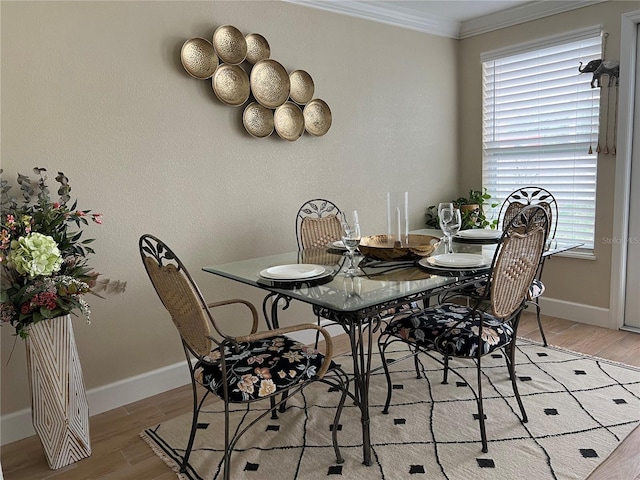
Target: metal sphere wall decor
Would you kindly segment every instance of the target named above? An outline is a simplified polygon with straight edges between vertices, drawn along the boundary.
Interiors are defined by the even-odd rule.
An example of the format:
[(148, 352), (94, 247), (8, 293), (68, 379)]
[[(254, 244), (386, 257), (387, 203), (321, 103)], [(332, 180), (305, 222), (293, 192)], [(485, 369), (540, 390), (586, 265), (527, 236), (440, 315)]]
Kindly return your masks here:
[(213, 91), (220, 102), (227, 106), (238, 107), (244, 106), (242, 116), (244, 128), (252, 138), (267, 138), (275, 131), (279, 137), (290, 142), (297, 140), (306, 131), (313, 137), (324, 136), (332, 125), (332, 114), (326, 102), (319, 98), (314, 98), (315, 86), (313, 79), (306, 71), (298, 69), (289, 72), (278, 62), (271, 58), (271, 50), (268, 42), (261, 34), (253, 33), (244, 36), (240, 30), (230, 24), (216, 28), (211, 41), (198, 37), (185, 40), (181, 50), (181, 62), (187, 73), (194, 78), (202, 80), (211, 79)]

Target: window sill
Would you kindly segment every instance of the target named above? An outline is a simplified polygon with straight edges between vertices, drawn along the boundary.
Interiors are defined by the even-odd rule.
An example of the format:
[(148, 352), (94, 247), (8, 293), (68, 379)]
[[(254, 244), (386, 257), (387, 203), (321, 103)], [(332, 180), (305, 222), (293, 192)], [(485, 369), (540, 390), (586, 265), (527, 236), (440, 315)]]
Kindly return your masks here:
[(593, 251), (568, 251), (555, 254), (554, 257), (560, 257), (573, 258), (577, 259), (594, 261), (598, 259), (597, 258)]

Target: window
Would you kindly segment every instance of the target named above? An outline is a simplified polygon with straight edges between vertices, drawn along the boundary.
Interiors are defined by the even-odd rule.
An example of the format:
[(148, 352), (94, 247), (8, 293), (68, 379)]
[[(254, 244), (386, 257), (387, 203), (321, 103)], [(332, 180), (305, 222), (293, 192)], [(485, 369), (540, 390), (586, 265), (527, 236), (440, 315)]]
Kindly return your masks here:
[(553, 193), (557, 200), (559, 209), (557, 239), (584, 242), (584, 249), (592, 250), (594, 245), (597, 147), (598, 142), (600, 89), (590, 87), (591, 74), (578, 74), (579, 61), (584, 65), (592, 60), (601, 58), (601, 30), (596, 27), (565, 35), (483, 54), (483, 184), (497, 201), (501, 201), (519, 187), (531, 185), (543, 187)]

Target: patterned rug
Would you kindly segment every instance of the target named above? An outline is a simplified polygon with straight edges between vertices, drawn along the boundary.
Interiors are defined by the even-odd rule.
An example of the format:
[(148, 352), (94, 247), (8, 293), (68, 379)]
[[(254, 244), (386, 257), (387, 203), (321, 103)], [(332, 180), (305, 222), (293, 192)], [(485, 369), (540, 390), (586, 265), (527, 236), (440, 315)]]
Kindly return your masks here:
[[(331, 444), (330, 427), (339, 395), (323, 384), (312, 385), (288, 402), (289, 409), (277, 420), (263, 419), (241, 439), (232, 456), (232, 480), (253, 479), (304, 480), (342, 478), (351, 480), (394, 479), (585, 479), (640, 422), (640, 369), (519, 339), (516, 359), (520, 392), (530, 421), (522, 425), (502, 355), (483, 357), (485, 411), (489, 451), (482, 454), (475, 400), (469, 386), (452, 374), (447, 385), (441, 384), (442, 368), (425, 354), (419, 357), (424, 376), (417, 380), (411, 359), (391, 364), (394, 392), (389, 414), (381, 414), (386, 392), (386, 384), (382, 369), (372, 375), (370, 393), (373, 466), (362, 465), (361, 432), (357, 408), (349, 400), (342, 415), (339, 439), (345, 463), (337, 465)], [(222, 477), (223, 415), (219, 401), (203, 409), (188, 472), (178, 478), (214, 480)], [(176, 471), (187, 441), (191, 417), (187, 414), (147, 429), (140, 435), (162, 459)], [(475, 386), (475, 364), (469, 361), (452, 361), (451, 365)], [(240, 408), (233, 413), (234, 424), (251, 421), (253, 409)], [(349, 371), (352, 358), (344, 356), (337, 359)], [(387, 357), (398, 358), (403, 355), (402, 346), (398, 346), (398, 352)], [(373, 365), (381, 364), (376, 353)]]

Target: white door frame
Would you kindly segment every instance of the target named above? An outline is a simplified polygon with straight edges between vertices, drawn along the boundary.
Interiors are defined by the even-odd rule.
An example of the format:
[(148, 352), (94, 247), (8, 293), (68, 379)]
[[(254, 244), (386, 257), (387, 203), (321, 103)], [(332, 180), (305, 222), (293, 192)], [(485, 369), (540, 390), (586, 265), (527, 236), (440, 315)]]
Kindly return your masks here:
[[(640, 22), (640, 10), (623, 14), (621, 22), (621, 34), (619, 92), (618, 104), (619, 106), (615, 187), (614, 200), (613, 237), (620, 240), (612, 242), (612, 256), (609, 327), (617, 329), (623, 326), (624, 320), (627, 255), (627, 242), (622, 240), (628, 238), (629, 226), (629, 212), (631, 184), (631, 159), (634, 127), (633, 123), (634, 115), (636, 72), (640, 65), (636, 65), (637, 26)], [(639, 131), (640, 126), (636, 126), (634, 130)]]

